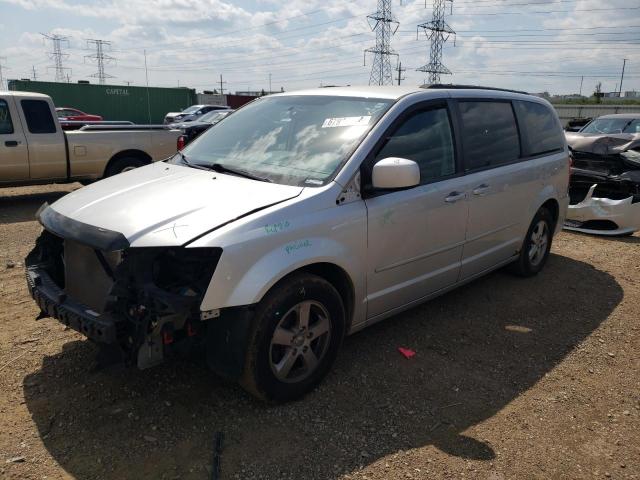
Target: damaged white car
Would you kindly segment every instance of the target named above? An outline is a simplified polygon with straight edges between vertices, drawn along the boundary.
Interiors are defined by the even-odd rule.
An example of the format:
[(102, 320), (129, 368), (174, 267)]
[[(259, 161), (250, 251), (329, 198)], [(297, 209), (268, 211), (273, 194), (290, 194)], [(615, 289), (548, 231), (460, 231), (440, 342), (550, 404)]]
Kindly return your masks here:
[(640, 116), (618, 115), (610, 115), (594, 120), (578, 133), (566, 133), (567, 142), (572, 152), (573, 162), (570, 181), (570, 203), (564, 228), (585, 233), (614, 236), (632, 235), (636, 231), (640, 230)]
[(254, 101), (211, 128), (170, 160), (137, 169), (90, 185), (41, 208), (37, 216), (45, 229), (26, 260), (28, 286), (44, 317), (54, 317), (100, 345), (104, 358), (148, 368), (179, 352), (203, 351), (208, 365), (218, 374), (238, 380), (247, 390), (261, 398), (278, 401), (293, 399), (313, 389), (330, 369), (344, 336), (508, 264), (521, 276), (535, 275), (544, 267), (554, 234), (563, 223), (568, 200), (569, 154), (557, 115), (546, 100), (515, 92), (468, 88), (355, 87), (322, 89), (273, 95)]

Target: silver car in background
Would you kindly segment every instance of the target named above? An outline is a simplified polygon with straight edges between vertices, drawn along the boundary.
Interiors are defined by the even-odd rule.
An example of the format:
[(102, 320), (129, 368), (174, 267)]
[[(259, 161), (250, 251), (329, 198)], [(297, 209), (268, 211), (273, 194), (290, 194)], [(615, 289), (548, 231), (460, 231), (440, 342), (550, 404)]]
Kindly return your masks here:
[(459, 88), (351, 87), (310, 90), (267, 96), (250, 103), (195, 140), (172, 159), (110, 178), (72, 193), (38, 211), (44, 230), (26, 261), (29, 290), (45, 316), (52, 316), (86, 335), (116, 359), (145, 369), (182, 350), (203, 346), (208, 364), (218, 374), (237, 380), (254, 395), (274, 402), (294, 399), (313, 389), (330, 369), (345, 336), (506, 265), (522, 276), (536, 275), (545, 265), (553, 236), (563, 222), (567, 206), (568, 152), (559, 120), (548, 102), (530, 95), (494, 89)]

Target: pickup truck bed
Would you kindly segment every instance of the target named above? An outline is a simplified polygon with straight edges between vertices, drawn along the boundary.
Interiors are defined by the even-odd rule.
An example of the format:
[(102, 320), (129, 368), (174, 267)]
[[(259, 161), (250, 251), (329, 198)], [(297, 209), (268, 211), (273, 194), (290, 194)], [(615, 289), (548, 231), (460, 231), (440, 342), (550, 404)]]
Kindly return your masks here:
[(0, 92), (0, 186), (95, 180), (169, 157), (177, 151), (177, 139), (181, 132), (158, 126), (110, 125), (103, 129), (98, 126), (65, 132), (59, 124), (51, 98), (43, 94), (23, 92)]

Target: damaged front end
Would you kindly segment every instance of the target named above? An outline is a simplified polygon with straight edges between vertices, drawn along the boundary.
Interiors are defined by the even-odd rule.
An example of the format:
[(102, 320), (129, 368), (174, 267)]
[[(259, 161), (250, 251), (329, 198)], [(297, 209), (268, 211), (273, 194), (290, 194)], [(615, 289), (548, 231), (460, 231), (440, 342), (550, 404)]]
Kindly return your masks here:
[(640, 134), (620, 134), (585, 136), (567, 133), (567, 140), (572, 151), (573, 164), (571, 170), (569, 190), (570, 202), (564, 228), (592, 234), (607, 235), (629, 235), (640, 229), (640, 150)]
[(53, 317), (97, 343), (110, 353), (111, 361), (121, 361), (144, 369), (162, 362), (165, 356), (186, 345), (192, 346), (204, 340), (206, 330), (201, 318), (200, 305), (222, 252), (220, 248), (157, 247), (132, 248), (120, 234), (70, 220), (47, 207), (40, 213), (39, 218), (45, 229), (37, 240), (36, 245), (25, 260), (27, 280), (30, 293), (41, 309), (41, 317)]

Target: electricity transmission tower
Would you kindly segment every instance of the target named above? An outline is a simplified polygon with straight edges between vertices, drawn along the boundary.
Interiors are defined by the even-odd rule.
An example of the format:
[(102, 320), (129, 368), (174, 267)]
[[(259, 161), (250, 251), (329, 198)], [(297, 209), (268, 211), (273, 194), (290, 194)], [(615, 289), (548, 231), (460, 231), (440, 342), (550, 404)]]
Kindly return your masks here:
[(399, 23), (393, 15), (391, 11), (391, 0), (378, 0), (376, 12), (366, 17), (372, 30), (376, 32), (376, 42), (375, 47), (369, 48), (364, 51), (366, 65), (366, 53), (374, 53), (374, 58), (370, 76), (369, 85), (393, 85), (393, 71), (391, 64), (390, 57), (394, 56), (398, 59), (398, 54), (392, 49), (390, 44), (392, 35), (398, 30)]
[(417, 35), (421, 28), (431, 43), (430, 50), (429, 62), (416, 70), (418, 71), (428, 73), (427, 84), (435, 84), (440, 83), (440, 75), (453, 73), (444, 66), (442, 62), (442, 51), (443, 45), (447, 40), (451, 34), (455, 35), (455, 31), (445, 22), (445, 16), (446, 2), (451, 2), (451, 9), (453, 0), (433, 0), (433, 12), (432, 21), (417, 25)]
[(69, 54), (62, 54), (62, 46), (63, 42), (67, 47), (69, 38), (67, 37), (56, 34), (42, 34), (45, 39), (51, 40), (53, 47), (53, 51), (48, 53), (54, 61), (54, 67), (56, 71), (55, 76), (55, 82), (65, 82), (67, 76), (64, 71), (71, 69), (63, 67), (63, 58), (67, 58)]
[(96, 78), (97, 77), (101, 85), (105, 84), (105, 78), (116, 78), (113, 76), (105, 73), (104, 66), (105, 63), (109, 63), (115, 60), (115, 58), (104, 53), (104, 46), (111, 46), (111, 42), (98, 39), (87, 39), (87, 46), (95, 45), (96, 54), (84, 56), (93, 61), (97, 62), (98, 70), (99, 71), (89, 76)]

